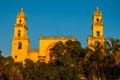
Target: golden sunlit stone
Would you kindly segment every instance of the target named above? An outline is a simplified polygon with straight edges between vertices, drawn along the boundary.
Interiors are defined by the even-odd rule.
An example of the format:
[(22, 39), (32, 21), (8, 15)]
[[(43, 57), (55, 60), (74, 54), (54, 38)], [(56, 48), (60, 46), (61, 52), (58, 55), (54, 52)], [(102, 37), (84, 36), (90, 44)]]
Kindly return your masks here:
[[(46, 63), (50, 60), (49, 53), (50, 53), (49, 49), (53, 47), (58, 41), (62, 41), (64, 43), (68, 40), (76, 41), (75, 40), (77, 39), (73, 36), (74, 37), (63, 37), (65, 36), (60, 37), (56, 37), (50, 36), (48, 37), (40, 36), (39, 41), (39, 48), (37, 49), (30, 49), (30, 40), (27, 34), (28, 28), (27, 30), (26, 19), (27, 21), (24, 11), (22, 7), (20, 11), (17, 15), (16, 20), (14, 27), (14, 33), (12, 41), (12, 58), (13, 58), (15, 62), (22, 62), (26, 59), (28, 58), (29, 59), (33, 60), (35, 62), (39, 60), (41, 61), (45, 61)], [(90, 47), (90, 45), (94, 45), (95, 43), (95, 42), (99, 41), (102, 45), (104, 42), (104, 38), (102, 18), (102, 12), (99, 12), (99, 10), (97, 6), (93, 16), (92, 32), (92, 36), (89, 36), (88, 39), (88, 47)]]
[(65, 36), (59, 37), (52, 37), (54, 36), (44, 37), (40, 36), (39, 43), (40, 41), (39, 48), (40, 49), (30, 49), (30, 42), (29, 38), (27, 34), (28, 29), (27, 28), (26, 21), (26, 17), (23, 9), (22, 7), (19, 13), (18, 13), (16, 18), (16, 22), (14, 26), (14, 33), (12, 41), (12, 58), (13, 58), (15, 62), (23, 62), (26, 58), (29, 59), (33, 60), (35, 62), (39, 60), (41, 61), (45, 61), (47, 63), (49, 60), (50, 59), (49, 54), (50, 53), (49, 49), (53, 47), (58, 41), (62, 41), (64, 43), (65, 41), (70, 40), (74, 41), (77, 39), (73, 36), (74, 37), (63, 37)]
[(101, 42), (99, 43), (104, 44), (105, 39), (104, 38), (104, 31), (102, 19), (102, 12), (99, 11), (98, 7), (96, 7), (96, 9), (93, 15), (93, 19), (92, 28), (92, 36), (88, 36), (88, 47), (90, 47), (90, 46), (95, 44), (95, 42)]

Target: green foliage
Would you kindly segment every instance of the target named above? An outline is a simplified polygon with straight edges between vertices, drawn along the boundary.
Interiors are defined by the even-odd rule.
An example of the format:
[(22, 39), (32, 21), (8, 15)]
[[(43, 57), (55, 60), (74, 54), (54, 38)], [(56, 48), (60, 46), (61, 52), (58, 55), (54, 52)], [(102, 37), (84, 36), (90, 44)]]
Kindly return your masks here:
[(23, 80), (23, 77), (20, 71), (20, 68), (16, 66), (12, 58), (11, 57), (7, 57), (5, 58), (0, 61), (1, 62), (0, 65), (1, 63), (0, 68), (0, 79), (3, 80)]
[[(65, 42), (66, 43), (60, 42), (56, 43), (54, 47), (50, 49), (50, 59), (51, 59), (48, 63), (42, 62), (33, 62), (32, 60), (28, 59), (27, 59), (22, 63), (14, 62), (14, 61), (10, 56), (8, 57), (2, 57), (4, 56), (0, 55), (0, 80), (79, 80), (84, 77), (85, 78), (88, 80), (96, 80), (94, 79), (101, 80), (116, 80), (120, 79), (120, 40), (111, 38), (110, 38), (106, 40), (104, 45), (102, 45), (98, 42), (96, 42), (96, 45), (92, 46), (93, 48), (92, 50), (87, 47), (88, 48), (82, 48), (81, 43), (78, 41), (73, 41), (69, 40)], [(2, 51), (1, 52), (2, 54)]]

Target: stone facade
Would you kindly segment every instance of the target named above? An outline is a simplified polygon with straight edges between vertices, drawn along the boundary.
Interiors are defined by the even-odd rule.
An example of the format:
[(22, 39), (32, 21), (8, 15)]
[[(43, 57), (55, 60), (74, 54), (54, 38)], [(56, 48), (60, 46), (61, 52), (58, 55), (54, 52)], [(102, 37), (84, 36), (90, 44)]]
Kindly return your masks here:
[[(20, 11), (17, 15), (16, 20), (14, 27), (14, 33), (12, 41), (12, 58), (13, 58), (15, 62), (22, 62), (27, 58), (32, 60), (36, 62), (36, 61), (40, 60), (41, 61), (45, 61), (46, 63), (50, 60), (49, 53), (50, 53), (49, 49), (53, 47), (58, 41), (62, 41), (63, 43), (68, 40), (76, 41), (76, 37), (72, 36), (73, 37), (63, 37), (65, 36), (60, 37), (56, 37), (50, 36), (48, 37), (40, 36), (39, 41), (39, 48), (37, 49), (30, 49), (30, 40), (27, 34), (28, 28), (27, 30), (26, 19), (27, 21), (26, 16), (24, 12), (22, 7)], [(96, 41), (98, 41), (103, 44), (104, 42), (104, 35), (103, 31), (104, 33), (102, 18), (102, 14), (100, 11), (99, 13), (98, 6), (95, 11), (93, 16), (92, 31), (92, 36), (88, 36), (88, 48), (90, 45), (94, 45)]]
[(27, 34), (28, 29), (27, 28), (26, 22), (26, 18), (25, 14), (23, 10), (23, 9), (22, 7), (19, 13), (20, 14), (17, 14), (15, 26), (14, 24), (14, 33), (12, 41), (12, 58), (13, 58), (15, 62), (23, 62), (26, 58), (29, 59), (30, 59), (36, 62), (36, 61), (40, 60), (41, 61), (45, 61), (46, 63), (48, 62), (50, 58), (49, 57), (49, 53), (50, 53), (49, 49), (53, 47), (58, 41), (62, 41), (63, 43), (68, 40), (76, 41), (75, 40), (77, 39), (73, 36), (74, 37), (63, 37), (65, 36), (59, 37), (52, 37), (54, 36), (44, 37), (40, 36), (39, 43), (40, 43), (39, 45), (39, 49), (30, 49), (30, 40)]
[(90, 46), (95, 44), (95, 42), (101, 42), (99, 43), (104, 44), (105, 39), (104, 38), (104, 28), (102, 20), (102, 12), (99, 11), (97, 6), (93, 16), (92, 30), (92, 36), (88, 36), (88, 47), (90, 47)]

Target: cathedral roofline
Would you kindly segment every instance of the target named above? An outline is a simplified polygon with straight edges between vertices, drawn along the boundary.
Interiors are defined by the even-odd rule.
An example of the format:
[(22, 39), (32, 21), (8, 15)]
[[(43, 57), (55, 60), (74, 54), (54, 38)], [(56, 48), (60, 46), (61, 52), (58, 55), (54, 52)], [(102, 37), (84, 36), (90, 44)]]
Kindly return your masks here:
[(40, 36), (39, 40), (40, 39), (76, 39), (76, 37), (74, 36)]
[(29, 49), (30, 52), (34, 52), (39, 51), (39, 49)]

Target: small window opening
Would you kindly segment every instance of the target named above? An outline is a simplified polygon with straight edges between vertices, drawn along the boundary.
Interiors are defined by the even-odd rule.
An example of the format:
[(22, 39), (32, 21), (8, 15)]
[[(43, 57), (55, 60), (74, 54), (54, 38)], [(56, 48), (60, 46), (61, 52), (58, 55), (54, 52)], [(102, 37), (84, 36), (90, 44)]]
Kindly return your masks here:
[(18, 44), (18, 49), (22, 49), (22, 43), (20, 41)]
[(98, 30), (96, 33), (96, 36), (100, 36), (100, 32)]
[(21, 18), (20, 20), (20, 24), (22, 22)]
[(97, 17), (96, 22), (97, 23), (99, 23), (99, 19)]
[(17, 56), (15, 56), (15, 59), (17, 59)]
[(18, 36), (20, 37), (21, 32), (22, 31), (18, 30)]

